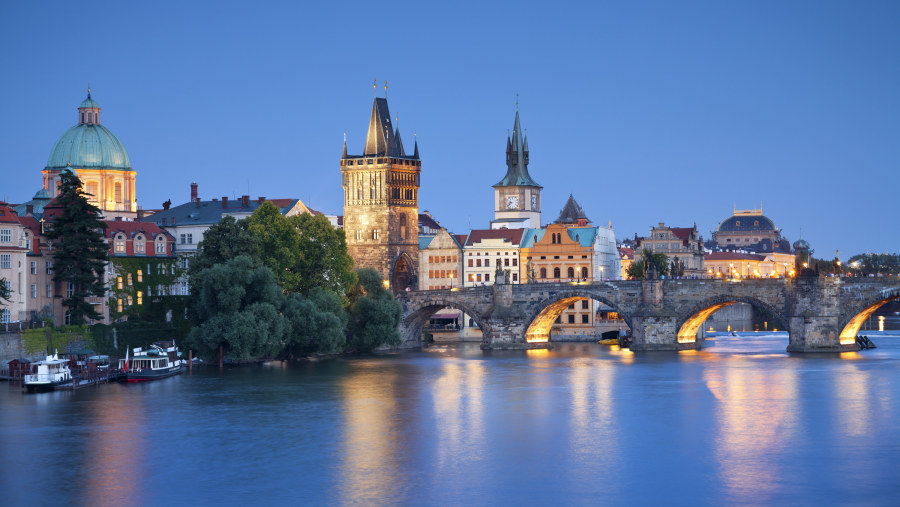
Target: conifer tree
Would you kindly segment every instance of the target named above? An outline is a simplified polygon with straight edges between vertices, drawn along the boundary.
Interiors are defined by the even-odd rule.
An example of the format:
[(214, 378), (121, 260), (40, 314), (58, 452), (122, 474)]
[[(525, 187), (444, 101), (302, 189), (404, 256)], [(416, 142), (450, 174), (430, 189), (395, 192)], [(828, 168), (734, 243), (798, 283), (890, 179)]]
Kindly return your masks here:
[[(98, 320), (102, 317), (86, 299), (93, 296), (103, 296), (105, 291), (103, 273), (109, 258), (103, 232), (107, 226), (102, 220), (101, 210), (90, 203), (82, 189), (82, 181), (67, 167), (61, 174), (60, 192), (56, 200), (56, 205), (63, 210), (59, 215), (54, 216), (46, 235), (52, 242), (53, 270), (53, 281), (62, 283), (62, 289), (66, 295), (62, 302), (70, 313), (71, 324), (83, 324), (86, 318)], [(68, 289), (69, 285), (73, 289), (70, 296)]]

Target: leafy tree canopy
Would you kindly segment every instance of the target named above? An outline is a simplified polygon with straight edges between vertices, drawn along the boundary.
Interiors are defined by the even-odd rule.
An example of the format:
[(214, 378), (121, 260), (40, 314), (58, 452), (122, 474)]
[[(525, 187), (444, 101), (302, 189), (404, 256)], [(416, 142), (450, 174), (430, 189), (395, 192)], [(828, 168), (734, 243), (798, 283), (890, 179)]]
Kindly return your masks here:
[(634, 262), (629, 266), (626, 272), (627, 276), (631, 279), (641, 280), (645, 278), (645, 266), (655, 266), (659, 276), (667, 275), (669, 269), (669, 264), (668, 257), (663, 253), (654, 253), (650, 250), (646, 248), (641, 251), (640, 259), (636, 258)]
[(200, 281), (200, 275), (204, 270), (243, 255), (254, 259), (258, 259), (258, 251), (255, 239), (247, 229), (247, 224), (245, 220), (237, 221), (233, 216), (226, 216), (207, 230), (197, 248), (197, 252), (190, 260), (188, 271), (191, 294), (199, 294), (201, 290)]
[(7, 301), (11, 301), (11, 292), (7, 278), (0, 278), (0, 298)]
[(68, 168), (61, 172), (60, 192), (55, 203), (63, 211), (54, 217), (45, 235), (52, 241), (53, 273), (53, 280), (72, 287), (71, 295), (61, 301), (70, 313), (71, 324), (83, 324), (86, 318), (98, 320), (102, 317), (87, 300), (90, 296), (104, 296), (105, 289), (103, 275), (108, 258), (108, 248), (102, 232), (107, 226), (101, 219), (101, 210), (90, 203), (82, 189), (82, 181)]
[(350, 317), (348, 327), (349, 335), (349, 345), (359, 350), (369, 351), (384, 345), (398, 345), (402, 342), (398, 329), (402, 312), (402, 306), (384, 286), (383, 281), (377, 271), (371, 268), (357, 270), (359, 282), (350, 295), (351, 302), (349, 307)]

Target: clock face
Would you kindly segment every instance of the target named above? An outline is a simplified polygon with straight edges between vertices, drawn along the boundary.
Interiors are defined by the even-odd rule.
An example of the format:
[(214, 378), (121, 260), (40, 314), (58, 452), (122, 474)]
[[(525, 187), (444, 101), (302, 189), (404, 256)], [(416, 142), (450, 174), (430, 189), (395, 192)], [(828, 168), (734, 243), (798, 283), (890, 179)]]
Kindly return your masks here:
[(506, 205), (507, 209), (513, 209), (518, 208), (518, 196), (508, 196), (506, 199)]

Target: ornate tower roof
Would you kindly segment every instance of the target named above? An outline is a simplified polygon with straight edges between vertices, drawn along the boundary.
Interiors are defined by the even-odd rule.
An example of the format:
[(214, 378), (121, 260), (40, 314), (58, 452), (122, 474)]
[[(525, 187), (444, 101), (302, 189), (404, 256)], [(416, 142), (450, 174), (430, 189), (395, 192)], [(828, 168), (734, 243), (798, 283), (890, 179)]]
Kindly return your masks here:
[(124, 170), (132, 170), (131, 163), (123, 144), (112, 132), (100, 123), (100, 105), (90, 97), (90, 90), (87, 97), (78, 107), (78, 124), (72, 127), (59, 138), (51, 150), (45, 170), (60, 170), (69, 165), (75, 168)]
[(586, 223), (590, 222), (582, 208), (574, 198), (571, 193), (561, 212), (559, 218), (553, 223), (562, 224), (578, 223), (581, 222)]
[(402, 145), (391, 124), (390, 114), (386, 98), (376, 98), (374, 100), (363, 156), (396, 156), (405, 157), (403, 150)]
[(527, 136), (523, 136), (517, 107), (512, 137), (507, 139), (507, 164), (508, 168), (506, 176), (493, 187), (516, 186), (528, 186), (542, 188), (539, 184), (532, 179), (528, 171), (527, 166), (529, 162), (529, 156), (527, 140)]

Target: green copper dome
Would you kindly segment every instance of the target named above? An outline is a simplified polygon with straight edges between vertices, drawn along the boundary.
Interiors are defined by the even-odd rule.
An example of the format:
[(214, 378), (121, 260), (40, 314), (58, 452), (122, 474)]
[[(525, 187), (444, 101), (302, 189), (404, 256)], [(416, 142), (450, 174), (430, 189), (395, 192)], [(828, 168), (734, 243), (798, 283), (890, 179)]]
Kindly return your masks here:
[(46, 169), (64, 169), (68, 163), (74, 168), (132, 170), (130, 159), (123, 145), (114, 134), (101, 124), (90, 124), (82, 123), (71, 128), (59, 139), (51, 150)]
[(91, 98), (90, 94), (89, 93), (87, 97), (79, 106), (79, 108), (100, 108), (99, 104)]

